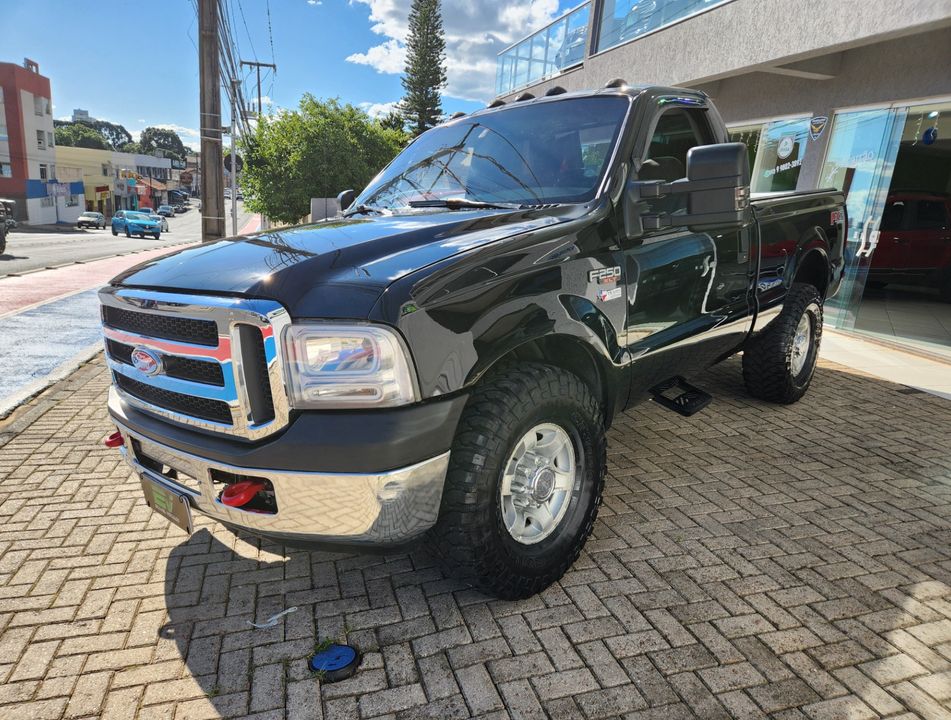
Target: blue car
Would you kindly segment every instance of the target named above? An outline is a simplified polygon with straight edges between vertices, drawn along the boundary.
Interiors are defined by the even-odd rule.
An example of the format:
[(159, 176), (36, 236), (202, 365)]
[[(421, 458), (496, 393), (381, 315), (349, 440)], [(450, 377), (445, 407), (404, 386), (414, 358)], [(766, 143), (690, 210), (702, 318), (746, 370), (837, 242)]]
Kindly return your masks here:
[(114, 236), (118, 235), (119, 231), (124, 231), (127, 237), (150, 235), (158, 240), (161, 234), (161, 229), (158, 223), (149, 217), (149, 213), (125, 210), (120, 210), (113, 215), (111, 223), (111, 231)]

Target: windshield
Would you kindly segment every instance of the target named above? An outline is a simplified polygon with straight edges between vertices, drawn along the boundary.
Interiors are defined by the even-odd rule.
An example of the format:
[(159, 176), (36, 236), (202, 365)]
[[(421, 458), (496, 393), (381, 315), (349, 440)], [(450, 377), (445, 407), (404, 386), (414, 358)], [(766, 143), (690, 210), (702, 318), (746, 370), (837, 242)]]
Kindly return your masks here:
[(136, 220), (145, 220), (149, 218), (142, 212), (128, 212), (126, 215), (127, 219)]
[(559, 102), (513, 107), (441, 126), (424, 133), (373, 180), (353, 205), (390, 209), (405, 207), (412, 201), (458, 198), (489, 203), (545, 204), (587, 202), (593, 198), (603, 176), (629, 105), (629, 98), (616, 96), (565, 99)]
[(81, 217), (94, 218), (98, 217), (97, 213), (91, 212), (83, 212), (81, 216)]

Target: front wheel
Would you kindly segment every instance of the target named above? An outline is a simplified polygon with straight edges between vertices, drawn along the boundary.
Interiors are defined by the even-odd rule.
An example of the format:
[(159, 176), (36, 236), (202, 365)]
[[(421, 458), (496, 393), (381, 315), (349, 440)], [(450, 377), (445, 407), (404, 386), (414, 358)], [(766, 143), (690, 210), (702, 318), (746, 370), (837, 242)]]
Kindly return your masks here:
[(159, 240), (160, 238), (160, 233), (155, 233), (154, 232), (153, 237), (155, 240)]
[(118, 233), (115, 227), (113, 226), (111, 230), (113, 236), (117, 236), (118, 234)]
[(132, 236), (131, 232), (127, 226), (125, 232), (127, 238), (131, 238)]
[(562, 577), (577, 558), (594, 525), (602, 495), (606, 465), (606, 444), (602, 408), (580, 377), (561, 369), (532, 362), (507, 367), (479, 383), (469, 400), (454, 438), (438, 524), (431, 533), (432, 545), (453, 574), (462, 574), (496, 597), (514, 599), (532, 596)]
[(794, 282), (787, 294), (782, 312), (763, 333), (748, 344), (743, 353), (743, 376), (748, 392), (759, 399), (782, 404), (790, 404), (800, 399), (808, 389), (815, 371), (821, 339), (823, 316), (822, 298), (815, 286)]

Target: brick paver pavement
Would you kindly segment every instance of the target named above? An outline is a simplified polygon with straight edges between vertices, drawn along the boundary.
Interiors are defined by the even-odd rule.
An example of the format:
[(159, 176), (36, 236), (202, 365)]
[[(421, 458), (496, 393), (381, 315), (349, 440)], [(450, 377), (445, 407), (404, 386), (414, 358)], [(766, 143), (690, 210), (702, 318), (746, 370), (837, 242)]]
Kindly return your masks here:
[[(604, 508), (584, 554), (562, 581), (535, 598), (520, 602), (497, 602), (444, 576), (424, 552), (375, 558), (311, 553), (239, 539), (203, 519), (190, 539), (149, 512), (118, 453), (104, 449), (106, 374), (97, 360), (22, 409), (0, 434), (0, 718), (318, 718), (424, 717), (683, 718), (951, 718), (951, 402), (823, 365), (807, 398), (793, 407), (771, 407), (746, 398), (735, 359), (697, 379), (717, 398), (708, 410), (687, 420), (647, 403), (619, 420), (611, 432), (609, 473)], [(317, 638), (345, 637), (366, 652), (362, 668), (353, 679), (322, 687), (305, 666)], [(292, 605), (300, 608), (268, 630), (248, 626)]]

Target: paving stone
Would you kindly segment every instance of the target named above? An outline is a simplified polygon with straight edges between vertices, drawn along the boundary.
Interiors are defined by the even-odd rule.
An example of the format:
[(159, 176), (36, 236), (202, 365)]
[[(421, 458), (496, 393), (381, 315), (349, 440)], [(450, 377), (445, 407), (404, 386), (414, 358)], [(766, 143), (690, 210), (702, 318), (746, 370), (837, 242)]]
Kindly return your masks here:
[[(0, 434), (0, 717), (77, 718), (358, 718), (594, 718), (771, 717), (780, 720), (946, 717), (951, 703), (951, 515), (947, 512), (951, 472), (947, 459), (951, 404), (935, 396), (898, 394), (897, 388), (823, 364), (811, 392), (793, 407), (764, 406), (738, 393), (739, 361), (724, 362), (701, 379), (719, 401), (687, 423), (649, 403), (617, 418), (611, 432), (604, 504), (589, 544), (565, 579), (528, 601), (495, 601), (449, 577), (423, 551), (374, 557), (288, 550), (275, 543), (237, 537), (200, 516), (188, 538), (141, 504), (139, 485), (114, 452), (102, 447), (107, 376), (100, 358), (37, 399), (17, 429)], [(340, 683), (322, 684), (305, 666), (316, 639), (346, 635), (366, 653), (358, 674)], [(253, 630), (245, 624), (292, 606), (301, 608), (269, 630)]]

